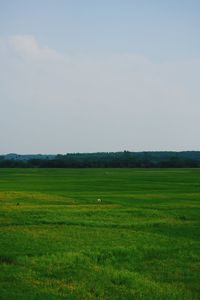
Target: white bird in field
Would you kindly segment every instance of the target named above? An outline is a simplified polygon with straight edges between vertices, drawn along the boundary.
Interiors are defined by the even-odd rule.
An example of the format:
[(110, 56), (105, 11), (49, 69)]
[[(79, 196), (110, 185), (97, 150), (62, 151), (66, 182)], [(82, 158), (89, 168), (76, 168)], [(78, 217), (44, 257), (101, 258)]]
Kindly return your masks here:
[(97, 200), (98, 203), (102, 202), (102, 201), (99, 197)]

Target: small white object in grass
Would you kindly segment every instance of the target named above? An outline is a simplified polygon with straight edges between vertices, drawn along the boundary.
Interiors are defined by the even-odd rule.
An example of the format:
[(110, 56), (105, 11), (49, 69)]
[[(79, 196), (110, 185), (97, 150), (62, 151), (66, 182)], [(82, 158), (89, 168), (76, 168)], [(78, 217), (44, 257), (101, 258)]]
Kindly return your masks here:
[(99, 197), (97, 200), (98, 203), (102, 202), (102, 201)]

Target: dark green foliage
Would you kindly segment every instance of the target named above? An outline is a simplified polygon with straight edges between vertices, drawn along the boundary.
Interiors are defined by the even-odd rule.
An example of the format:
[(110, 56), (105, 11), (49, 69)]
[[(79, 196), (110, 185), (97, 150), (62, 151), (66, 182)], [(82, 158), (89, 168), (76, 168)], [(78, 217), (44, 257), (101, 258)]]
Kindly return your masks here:
[(21, 155), (11, 154), (0, 158), (0, 167), (29, 167), (52, 168), (99, 168), (107, 168), (109, 167), (116, 168), (175, 168), (173, 167), (179, 168), (188, 167), (193, 168), (200, 167), (200, 152), (196, 151), (174, 152), (135, 152), (123, 151), (125, 152), (101, 153), (74, 153), (63, 155)]

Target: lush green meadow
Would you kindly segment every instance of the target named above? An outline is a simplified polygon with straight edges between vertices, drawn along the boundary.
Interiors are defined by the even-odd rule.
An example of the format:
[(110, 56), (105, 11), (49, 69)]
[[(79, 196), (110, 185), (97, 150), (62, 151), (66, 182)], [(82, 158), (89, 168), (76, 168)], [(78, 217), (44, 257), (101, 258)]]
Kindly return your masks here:
[[(82, 300), (99, 299), (117, 300), (130, 299), (144, 299), (151, 300), (170, 299), (200, 299), (200, 169), (194, 169), (45, 169), (0, 169), (0, 299), (38, 299), (78, 299)], [(102, 203), (97, 203), (98, 198), (102, 199)]]

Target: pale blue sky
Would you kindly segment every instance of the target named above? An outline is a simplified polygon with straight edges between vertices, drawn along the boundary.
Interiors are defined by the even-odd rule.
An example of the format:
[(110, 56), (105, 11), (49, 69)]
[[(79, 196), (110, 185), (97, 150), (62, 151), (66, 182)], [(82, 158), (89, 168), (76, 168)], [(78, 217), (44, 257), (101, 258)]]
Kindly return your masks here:
[(200, 88), (200, 0), (136, 0), (103, 0), (99, 1), (79, 0), (0, 0), (0, 153), (16, 152), (21, 153), (55, 153), (129, 150), (133, 151), (152, 150), (200, 150)]
[(56, 49), (61, 52), (82, 53), (139, 53), (155, 60), (175, 60), (186, 59), (199, 56), (200, 50), (200, 1), (196, 0), (135, 0), (103, 0), (99, 1), (91, 0), (33, 0), (0, 0), (0, 35), (4, 37), (11, 35), (22, 35), (26, 34), (36, 36), (39, 42), (43, 45)]

